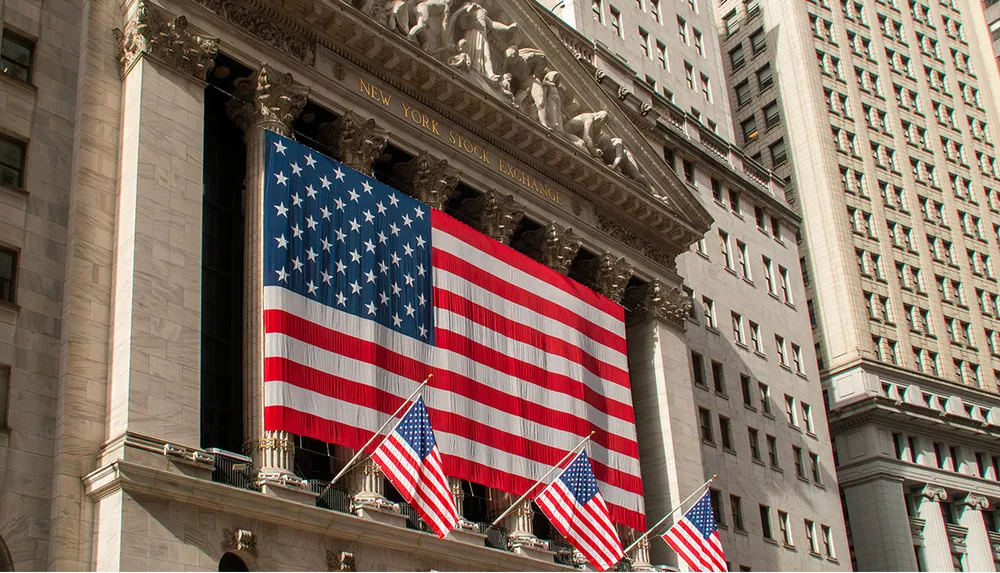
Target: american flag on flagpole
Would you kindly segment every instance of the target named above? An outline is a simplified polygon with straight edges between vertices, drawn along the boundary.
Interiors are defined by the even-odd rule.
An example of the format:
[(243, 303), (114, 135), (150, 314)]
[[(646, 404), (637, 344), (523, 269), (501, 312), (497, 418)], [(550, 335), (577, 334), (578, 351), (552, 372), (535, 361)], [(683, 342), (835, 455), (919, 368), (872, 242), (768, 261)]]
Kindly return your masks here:
[(662, 537), (693, 572), (727, 572), (724, 553), (711, 502), (710, 494), (707, 490), (702, 496)]
[(358, 450), (430, 373), (434, 379), (422, 394), (434, 426), (445, 474), (518, 495), (526, 491), (584, 437), (594, 431), (591, 448), (594, 470), (614, 521), (641, 530), (645, 524), (637, 444), (629, 379), (623, 308), (578, 283), (481, 234), (449, 216), (287, 138), (271, 133), (266, 135), (263, 238), (264, 366), (265, 429), (285, 431)]
[(440, 456), (424, 402), (421, 396), (408, 410), (392, 432), (385, 437), (371, 456), (406, 501), (418, 511), (425, 522), (443, 539), (458, 523), (458, 513), (444, 473)]
[(610, 519), (607, 507), (601, 495), (587, 452), (583, 449), (555, 480), (548, 485), (535, 499), (535, 503), (545, 514), (556, 529), (593, 564), (604, 572), (615, 565), (625, 556), (616, 530)]

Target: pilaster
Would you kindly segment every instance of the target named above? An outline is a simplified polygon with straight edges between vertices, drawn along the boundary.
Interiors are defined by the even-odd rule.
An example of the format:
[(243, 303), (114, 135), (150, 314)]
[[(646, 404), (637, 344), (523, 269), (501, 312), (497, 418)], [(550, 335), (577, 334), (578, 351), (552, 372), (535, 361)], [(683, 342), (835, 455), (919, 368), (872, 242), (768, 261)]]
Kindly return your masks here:
[(959, 524), (967, 529), (966, 544), (967, 550), (965, 563), (967, 570), (992, 572), (996, 571), (993, 556), (992, 546), (981, 511), (988, 509), (990, 505), (988, 499), (984, 496), (972, 493), (968, 493), (957, 502), (962, 511)]
[(924, 520), (924, 546), (925, 566), (932, 571), (953, 571), (950, 542), (941, 510), (941, 502), (947, 500), (947, 493), (942, 487), (931, 485), (926, 485), (917, 492), (918, 500), (917, 517)]
[(902, 479), (890, 476), (879, 476), (864, 482), (843, 488), (847, 513), (850, 517), (854, 547), (859, 563), (864, 563), (872, 570), (899, 571), (915, 571), (917, 567), (903, 487)]
[(288, 432), (264, 432), (263, 371), (263, 296), (262, 253), (265, 133), (269, 131), (287, 136), (291, 133), (292, 125), (305, 106), (308, 89), (295, 84), (291, 74), (282, 74), (265, 62), (250, 77), (236, 80), (234, 98), (226, 105), (229, 116), (244, 132), (247, 154), (244, 205), (245, 236), (244, 263), (244, 434), (249, 439), (244, 449), (252, 458), (260, 480), (299, 484), (293, 473), (294, 446)]

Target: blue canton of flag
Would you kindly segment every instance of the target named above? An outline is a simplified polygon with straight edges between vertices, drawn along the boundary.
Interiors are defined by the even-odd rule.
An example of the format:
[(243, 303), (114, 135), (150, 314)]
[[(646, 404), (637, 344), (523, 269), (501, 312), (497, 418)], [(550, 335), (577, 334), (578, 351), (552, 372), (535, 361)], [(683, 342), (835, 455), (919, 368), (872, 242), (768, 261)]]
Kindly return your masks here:
[(433, 343), (430, 210), (428, 206), (287, 138), (269, 132), (266, 136), (266, 163), (264, 202), (264, 285), (282, 287), (331, 307), (371, 320), (425, 342)]
[(701, 497), (662, 537), (667, 543), (688, 566), (693, 572), (720, 572), (727, 571), (724, 552), (718, 532), (710, 497), (710, 492), (706, 491)]

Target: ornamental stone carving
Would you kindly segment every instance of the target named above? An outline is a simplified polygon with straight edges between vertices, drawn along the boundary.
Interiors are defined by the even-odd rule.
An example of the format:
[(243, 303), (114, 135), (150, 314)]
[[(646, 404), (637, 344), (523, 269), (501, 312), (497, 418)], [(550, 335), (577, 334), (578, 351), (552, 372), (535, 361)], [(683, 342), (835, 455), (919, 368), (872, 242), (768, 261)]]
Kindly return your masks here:
[(596, 218), (598, 227), (601, 231), (652, 260), (671, 270), (676, 270), (676, 261), (666, 247), (656, 245), (630, 231), (607, 216), (597, 213)]
[(218, 15), (263, 41), (308, 65), (313, 65), (315, 58), (315, 41), (308, 33), (291, 33), (282, 26), (276, 23), (273, 17), (261, 11), (253, 10), (242, 5), (235, 0), (194, 0)]
[(326, 555), (327, 570), (331, 572), (343, 571), (344, 572), (353, 572), (357, 571), (355, 558), (352, 552), (343, 551), (335, 552), (327, 550)]
[(143, 0), (139, 0), (123, 31), (117, 28), (112, 31), (119, 45), (118, 57), (122, 79), (136, 60), (143, 55), (150, 56), (181, 73), (202, 81), (206, 79), (208, 73), (214, 66), (214, 60), (218, 51), (218, 39), (200, 35), (191, 30), (185, 16), (179, 16), (170, 20), (150, 4)]
[(415, 198), (441, 211), (455, 192), (460, 176), (459, 170), (449, 166), (447, 160), (434, 158), (426, 151), (421, 151), (418, 155), (405, 164), (398, 165), (393, 169), (404, 185), (403, 190)]
[(509, 244), (515, 229), (523, 217), (525, 208), (515, 202), (513, 195), (503, 195), (495, 190), (490, 190), (476, 198), (464, 201), (460, 209), (460, 213), (471, 222), (473, 227), (480, 232), (504, 244)]
[(959, 505), (961, 505), (973, 510), (980, 511), (988, 509), (990, 506), (988, 499), (984, 496), (973, 493), (968, 493), (962, 498), (958, 500)]
[(616, 302), (621, 303), (628, 282), (634, 274), (633, 266), (623, 258), (614, 256), (608, 251), (599, 256), (580, 264), (580, 269), (584, 276), (584, 283), (601, 294)]
[(677, 286), (669, 287), (656, 278), (645, 285), (626, 290), (624, 304), (630, 311), (631, 323), (638, 323), (648, 319), (658, 319), (681, 329), (685, 328), (685, 319), (689, 315), (692, 305), (691, 298)]
[(527, 246), (526, 252), (530, 257), (562, 274), (567, 274), (574, 259), (582, 244), (580, 238), (575, 235), (571, 228), (566, 228), (554, 221), (545, 226), (536, 230), (525, 233), (524, 240)]
[(918, 496), (929, 501), (938, 502), (946, 501), (948, 497), (947, 491), (943, 487), (927, 484), (921, 488), (916, 492)]
[(291, 74), (282, 74), (269, 65), (265, 63), (249, 77), (236, 80), (233, 99), (228, 102), (226, 107), (231, 120), (246, 132), (252, 127), (261, 123), (276, 123), (281, 125), (286, 133), (290, 132), (293, 124), (307, 102), (308, 88), (296, 85)]
[(256, 537), (251, 531), (243, 529), (231, 530), (223, 528), (223, 539), (221, 545), (222, 551), (233, 551), (235, 552), (244, 551), (256, 558), (258, 555), (257, 541)]
[(352, 110), (348, 110), (338, 121), (321, 125), (318, 139), (332, 148), (335, 158), (349, 167), (367, 175), (371, 175), (374, 164), (386, 146), (390, 134), (389, 130), (378, 127), (374, 119), (363, 119), (356, 114)]

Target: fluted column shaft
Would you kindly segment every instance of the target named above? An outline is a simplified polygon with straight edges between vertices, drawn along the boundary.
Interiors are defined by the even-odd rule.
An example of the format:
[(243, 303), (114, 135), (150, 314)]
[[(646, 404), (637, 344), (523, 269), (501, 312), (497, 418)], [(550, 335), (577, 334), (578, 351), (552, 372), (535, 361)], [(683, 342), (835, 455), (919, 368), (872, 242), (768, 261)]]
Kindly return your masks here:
[(996, 571), (993, 559), (992, 547), (982, 514), (983, 510), (989, 508), (989, 501), (983, 496), (969, 493), (959, 502), (962, 512), (959, 524), (967, 529), (966, 545), (967, 549), (965, 566), (968, 571), (983, 571), (992, 572)]
[(954, 571), (951, 556), (951, 548), (944, 520), (942, 515), (940, 502), (947, 499), (947, 494), (944, 489), (934, 486), (925, 486), (919, 493), (918, 500), (917, 517), (925, 521), (924, 530), (924, 548), (925, 564), (929, 571)]

